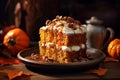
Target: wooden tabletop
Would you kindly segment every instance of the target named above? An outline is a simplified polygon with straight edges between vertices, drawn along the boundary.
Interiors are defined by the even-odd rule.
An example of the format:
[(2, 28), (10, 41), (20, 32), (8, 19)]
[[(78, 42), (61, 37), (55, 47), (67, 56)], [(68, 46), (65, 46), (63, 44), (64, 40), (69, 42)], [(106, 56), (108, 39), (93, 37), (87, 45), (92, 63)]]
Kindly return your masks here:
[[(32, 68), (33, 69), (28, 68), (23, 64), (18, 64), (10, 65), (0, 66), (0, 69), (9, 69), (20, 70), (30, 72), (34, 74), (34, 75), (29, 77), (25, 77), (25, 80), (37, 80), (52, 79), (65, 79), (63, 80), (68, 79), (80, 79), (84, 80), (82, 79), (87, 80), (85, 79), (90, 80), (97, 80), (95, 79), (100, 80), (98, 79), (102, 80), (100, 79), (104, 80), (102, 79), (108, 80), (112, 80), (110, 79), (117, 80), (115, 79), (120, 80), (120, 63), (116, 62), (106, 62), (108, 63), (103, 63), (100, 65), (102, 68), (106, 68), (108, 69), (107, 73), (103, 76), (101, 77), (94, 74), (87, 74), (83, 72), (85, 71), (79, 71), (67, 73), (61, 73), (57, 72), (57, 73), (52, 72), (54, 73), (49, 73), (49, 70), (48, 72), (40, 71), (41, 70), (36, 71)], [(22, 78), (20, 79), (21, 78), (17, 79), (15, 80), (22, 80)]]

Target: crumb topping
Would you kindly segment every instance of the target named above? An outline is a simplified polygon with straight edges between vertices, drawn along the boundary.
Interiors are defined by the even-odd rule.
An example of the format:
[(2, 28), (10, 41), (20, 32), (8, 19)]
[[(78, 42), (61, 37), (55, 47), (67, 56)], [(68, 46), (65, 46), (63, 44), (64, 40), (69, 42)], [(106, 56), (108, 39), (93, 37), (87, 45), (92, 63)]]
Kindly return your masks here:
[(43, 29), (54, 30), (58, 30), (58, 32), (61, 32), (67, 34), (77, 34), (86, 32), (85, 28), (82, 27), (85, 27), (81, 25), (80, 21), (73, 19), (75, 18), (64, 16), (65, 17), (60, 16), (56, 16), (56, 18), (52, 20), (47, 20), (46, 22), (46, 26), (43, 26), (47, 28), (40, 28)]

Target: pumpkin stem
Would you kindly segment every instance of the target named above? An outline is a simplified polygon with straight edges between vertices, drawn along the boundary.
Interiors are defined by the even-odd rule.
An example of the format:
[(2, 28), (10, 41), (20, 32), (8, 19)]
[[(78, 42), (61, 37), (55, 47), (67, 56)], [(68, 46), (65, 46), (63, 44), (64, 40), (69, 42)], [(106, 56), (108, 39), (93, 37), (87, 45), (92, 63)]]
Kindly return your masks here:
[(17, 43), (16, 42), (14, 38), (10, 39), (8, 39), (8, 43), (12, 46), (13, 46)]

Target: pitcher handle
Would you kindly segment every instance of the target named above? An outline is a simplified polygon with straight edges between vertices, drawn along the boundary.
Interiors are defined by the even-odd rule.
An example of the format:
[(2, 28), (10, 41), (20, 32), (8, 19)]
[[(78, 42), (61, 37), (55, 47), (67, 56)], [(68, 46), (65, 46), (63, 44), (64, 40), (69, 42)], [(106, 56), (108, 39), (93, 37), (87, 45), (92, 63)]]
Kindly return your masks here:
[[(114, 36), (114, 30), (112, 28), (108, 27), (107, 26), (106, 31), (110, 33), (109, 37), (106, 43), (104, 44), (103, 49), (106, 47), (113, 38)], [(107, 35), (107, 34), (106, 33), (106, 35)]]

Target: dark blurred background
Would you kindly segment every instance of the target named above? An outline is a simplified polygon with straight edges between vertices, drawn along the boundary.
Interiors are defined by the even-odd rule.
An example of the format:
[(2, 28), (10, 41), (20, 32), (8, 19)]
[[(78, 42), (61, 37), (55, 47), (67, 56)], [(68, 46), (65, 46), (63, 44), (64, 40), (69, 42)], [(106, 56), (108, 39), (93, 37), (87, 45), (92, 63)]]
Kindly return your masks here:
[(115, 36), (116, 38), (120, 38), (120, 15), (119, 17), (120, 11), (120, 0), (0, 0), (0, 25), (6, 27), (4, 26), (16, 25), (16, 21), (14, 20), (18, 19), (19, 24), (17, 24), (20, 28), (27, 32), (31, 39), (31, 41), (38, 41), (39, 39), (39, 29), (40, 27), (45, 25), (45, 21), (48, 19), (52, 20), (53, 19), (54, 19), (56, 15), (69, 16), (70, 16), (81, 21), (82, 24), (85, 24), (85, 21), (89, 19), (90, 19), (91, 16), (95, 16), (102, 20), (103, 20), (104, 24), (102, 24), (106, 27), (111, 27), (115, 32)]

